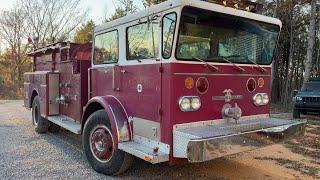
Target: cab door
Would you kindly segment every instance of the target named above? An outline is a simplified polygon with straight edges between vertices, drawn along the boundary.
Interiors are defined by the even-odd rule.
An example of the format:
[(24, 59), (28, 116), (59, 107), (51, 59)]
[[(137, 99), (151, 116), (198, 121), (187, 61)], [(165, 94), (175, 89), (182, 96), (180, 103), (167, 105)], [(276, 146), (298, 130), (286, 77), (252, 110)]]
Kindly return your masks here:
[(161, 30), (159, 18), (156, 16), (151, 16), (131, 23), (125, 30), (126, 36), (126, 40), (125, 44), (126, 48), (126, 60), (119, 68), (122, 75), (121, 82), (123, 95), (126, 100), (125, 104), (128, 108), (128, 112), (132, 117), (155, 122), (160, 122), (161, 117), (159, 113), (161, 109), (161, 72), (160, 40)]

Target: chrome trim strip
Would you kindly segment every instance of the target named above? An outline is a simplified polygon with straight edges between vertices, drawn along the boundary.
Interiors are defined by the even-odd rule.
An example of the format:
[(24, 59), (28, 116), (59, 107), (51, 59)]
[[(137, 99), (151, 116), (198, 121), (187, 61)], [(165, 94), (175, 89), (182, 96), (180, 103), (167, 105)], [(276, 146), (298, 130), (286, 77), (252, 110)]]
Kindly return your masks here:
[[(209, 125), (213, 125), (225, 123), (227, 121), (224, 119), (216, 119), (214, 120), (200, 121), (188, 123), (178, 124), (174, 125), (173, 128), (175, 130), (184, 129), (189, 128), (202, 126)], [(258, 115), (244, 116), (239, 119), (238, 122), (254, 119), (264, 118), (268, 118), (271, 116), (268, 114), (260, 114)]]
[[(173, 61), (168, 63), (183, 64), (192, 64), (203, 65), (203, 63), (202, 62), (187, 60), (181, 60), (173, 59), (175, 60), (171, 60)], [(220, 66), (218, 65), (223, 66), (221, 65), (226, 66), (233, 66), (233, 65), (229, 63), (217, 62), (207, 62), (208, 64), (213, 65)], [(252, 67), (253, 64), (246, 64), (234, 63), (238, 66), (245, 67)], [(270, 68), (273, 66), (269, 65), (259, 65), (262, 67), (266, 68)]]
[(267, 77), (271, 77), (271, 75), (261, 74), (221, 74), (205, 73), (174, 73), (174, 75), (183, 76), (193, 75), (194, 76), (242, 76), (247, 77), (254, 76)]

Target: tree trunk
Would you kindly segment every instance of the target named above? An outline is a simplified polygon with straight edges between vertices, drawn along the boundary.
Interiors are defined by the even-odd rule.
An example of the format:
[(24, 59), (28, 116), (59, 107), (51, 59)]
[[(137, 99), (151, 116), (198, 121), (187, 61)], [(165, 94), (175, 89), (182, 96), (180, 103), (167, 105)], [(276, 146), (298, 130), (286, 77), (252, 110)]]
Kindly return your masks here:
[(311, 3), (310, 22), (308, 36), (308, 42), (307, 53), (307, 57), (305, 65), (305, 69), (304, 80), (302, 88), (302, 90), (305, 90), (306, 88), (306, 83), (310, 77), (311, 76), (312, 62), (312, 58), (315, 41), (315, 33), (316, 15), (316, 0), (312, 0)]
[[(293, 59), (293, 46), (294, 48), (293, 39), (293, 22), (294, 6), (293, 2), (291, 2), (291, 6), (290, 23), (290, 45), (289, 54), (288, 63), (286, 68), (287, 80), (285, 82), (285, 90), (284, 97), (285, 101), (284, 104), (287, 105), (290, 98), (288, 97), (291, 97), (291, 92), (290, 90), (292, 89), (291, 82), (292, 75)], [(290, 89), (289, 87), (290, 85)]]

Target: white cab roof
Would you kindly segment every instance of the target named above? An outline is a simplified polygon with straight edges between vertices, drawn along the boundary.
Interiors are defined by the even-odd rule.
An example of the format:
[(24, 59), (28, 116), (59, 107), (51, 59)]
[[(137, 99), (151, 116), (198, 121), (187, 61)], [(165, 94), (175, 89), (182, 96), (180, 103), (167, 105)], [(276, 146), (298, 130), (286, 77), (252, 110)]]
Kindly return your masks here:
[(146, 17), (150, 15), (155, 14), (174, 8), (179, 7), (190, 6), (208, 10), (225, 14), (228, 14), (240, 17), (254, 20), (258, 21), (277, 25), (281, 27), (282, 25), (281, 21), (278, 19), (246, 11), (242, 10), (238, 10), (234, 8), (227, 7), (217, 4), (203, 1), (199, 0), (169, 0), (162, 3), (152, 6), (151, 7), (133, 14), (128, 15), (124, 17), (118, 19), (95, 27), (95, 32), (99, 32), (108, 29), (140, 19)]

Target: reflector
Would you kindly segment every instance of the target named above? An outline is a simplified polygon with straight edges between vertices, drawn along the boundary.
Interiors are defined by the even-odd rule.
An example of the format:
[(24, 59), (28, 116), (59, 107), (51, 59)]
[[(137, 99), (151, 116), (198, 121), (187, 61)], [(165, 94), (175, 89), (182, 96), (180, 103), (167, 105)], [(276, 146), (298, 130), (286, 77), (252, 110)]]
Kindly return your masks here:
[(247, 88), (249, 92), (253, 92), (256, 88), (256, 82), (253, 78), (249, 78), (247, 82)]
[(208, 81), (205, 77), (201, 77), (197, 80), (196, 85), (197, 89), (199, 93), (203, 94), (207, 92), (209, 85)]

